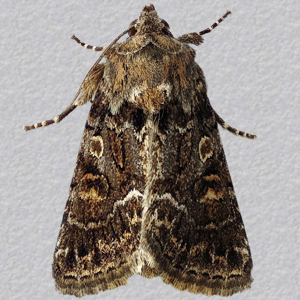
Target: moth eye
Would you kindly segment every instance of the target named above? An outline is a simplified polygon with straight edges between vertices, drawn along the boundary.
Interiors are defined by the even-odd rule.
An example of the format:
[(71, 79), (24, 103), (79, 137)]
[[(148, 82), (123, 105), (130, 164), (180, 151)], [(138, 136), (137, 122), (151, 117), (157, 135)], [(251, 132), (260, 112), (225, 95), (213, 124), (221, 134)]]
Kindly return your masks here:
[(165, 34), (170, 36), (171, 34), (169, 30), (170, 28), (169, 24), (165, 21), (166, 20), (161, 19), (161, 23), (165, 26), (162, 28), (162, 32)]
[(129, 27), (132, 27), (129, 31), (128, 30), (128, 34), (131, 38), (131, 36), (135, 35), (135, 34), (137, 31), (134, 26), (133, 28), (132, 26), (134, 25), (137, 26), (137, 23), (138, 19), (137, 19), (133, 21), (132, 21), (129, 26)]
[(129, 26), (135, 25), (138, 20), (139, 19), (135, 19), (135, 20), (131, 22)]
[(164, 20), (162, 18), (161, 22), (169, 29), (170, 29), (170, 27), (168, 23)]

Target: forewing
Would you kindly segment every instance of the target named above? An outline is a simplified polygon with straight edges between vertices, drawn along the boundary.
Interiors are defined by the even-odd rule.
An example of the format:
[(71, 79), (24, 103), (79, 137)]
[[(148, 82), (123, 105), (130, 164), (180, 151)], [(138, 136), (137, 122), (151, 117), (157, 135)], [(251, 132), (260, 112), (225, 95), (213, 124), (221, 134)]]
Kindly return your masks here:
[[(250, 287), (252, 280), (251, 275), (252, 261), (245, 230), (235, 195), (219, 134), (215, 117), (206, 94), (204, 78), (199, 67), (195, 67), (194, 74), (190, 81), (190, 85), (196, 92), (191, 91), (189, 98), (173, 97), (173, 101), (164, 107), (164, 112), (159, 121), (156, 130), (149, 134), (149, 140), (152, 140), (152, 149), (149, 150), (151, 169), (156, 171), (149, 175), (145, 197), (145, 210), (142, 228), (142, 245), (150, 254), (148, 264), (156, 269), (164, 281), (181, 290), (187, 289), (191, 292), (227, 296)], [(191, 113), (184, 112), (182, 106), (184, 99), (192, 105)]]
[(93, 294), (101, 290), (112, 289), (120, 285), (125, 285), (128, 277), (136, 273), (139, 264), (137, 252), (139, 246), (141, 222), (142, 196), (144, 186), (142, 172), (142, 165), (139, 159), (140, 144), (134, 136), (136, 133), (133, 123), (137, 113), (127, 106), (123, 106), (121, 111), (122, 117), (111, 115), (105, 93), (99, 92), (92, 106), (85, 128), (79, 152), (76, 166), (54, 255), (53, 270), (53, 276), (56, 282), (56, 287), (61, 293), (74, 295), (80, 297), (86, 294)]

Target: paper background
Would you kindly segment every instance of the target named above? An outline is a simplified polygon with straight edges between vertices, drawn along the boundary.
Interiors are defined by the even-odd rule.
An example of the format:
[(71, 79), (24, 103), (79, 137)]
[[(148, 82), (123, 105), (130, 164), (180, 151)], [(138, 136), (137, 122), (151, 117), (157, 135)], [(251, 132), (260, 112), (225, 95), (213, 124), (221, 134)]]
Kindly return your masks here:
[[(85, 75), (100, 54), (85, 49), (69, 38), (74, 34), (88, 44), (105, 47), (138, 16), (144, 5), (150, 4), (140, 0), (114, 1), (81, 1), (61, 0), (41, 1), (34, 0), (20, 1), (1, 1), (0, 80), (0, 139), (1, 149), (0, 194), (1, 214), (0, 221), (1, 239), (0, 262), (1, 268), (0, 283), (1, 299), (76, 299), (72, 296), (62, 296), (55, 290), (51, 272), (52, 257), (75, 164), (81, 138), (90, 105), (79, 108), (58, 125), (26, 132), (21, 127), (55, 117), (71, 102)], [(214, 108), (227, 123), (237, 128), (258, 135), (258, 140), (249, 140), (220, 129), (228, 163), (251, 248), (254, 263), (253, 276), (254, 280), (251, 290), (235, 295), (230, 299), (300, 299), (300, 221), (299, 180), (300, 172), (299, 104), (300, 50), (299, 27), (300, 1), (216, 1), (153, 1), (160, 17), (168, 22), (175, 37), (209, 27), (229, 9), (233, 12), (218, 28), (204, 36), (204, 43), (198, 47), (196, 60), (203, 70), (208, 84), (208, 95)], [(137, 275), (129, 279), (127, 285), (111, 291), (101, 292), (85, 299), (192, 299), (206, 299), (206, 296), (180, 292), (156, 278), (149, 280)], [(222, 299), (216, 296), (211, 299)]]

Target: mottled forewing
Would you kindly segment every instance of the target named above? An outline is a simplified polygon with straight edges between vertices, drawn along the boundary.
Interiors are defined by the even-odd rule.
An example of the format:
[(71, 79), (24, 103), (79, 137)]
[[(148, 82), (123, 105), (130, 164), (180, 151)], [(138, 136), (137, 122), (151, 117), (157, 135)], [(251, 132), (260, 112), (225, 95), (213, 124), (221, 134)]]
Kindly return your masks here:
[[(227, 296), (250, 287), (252, 280), (250, 273), (252, 266), (251, 255), (243, 223), (235, 195), (220, 138), (214, 113), (207, 98), (205, 82), (201, 69), (195, 64), (186, 66), (189, 85), (186, 89), (181, 87), (171, 101), (165, 105), (156, 128), (148, 137), (152, 142), (152, 148), (149, 152), (151, 167), (155, 172), (149, 174), (147, 190), (145, 198), (144, 218), (142, 228), (142, 243), (150, 254), (148, 264), (156, 269), (164, 281), (181, 290), (187, 289), (191, 292), (212, 295), (216, 294)], [(190, 104), (191, 110), (183, 109)]]
[(111, 115), (106, 96), (107, 84), (101, 87), (93, 104), (86, 124), (73, 177), (54, 256), (53, 269), (53, 276), (56, 282), (56, 287), (61, 293), (74, 295), (80, 297), (86, 294), (93, 294), (101, 290), (111, 289), (126, 283), (127, 278), (137, 272), (138, 262), (137, 252), (139, 246), (141, 222), (142, 196), (144, 186), (142, 173), (142, 165), (139, 159), (141, 145), (134, 136), (137, 132), (135, 121), (137, 117), (137, 112), (126, 105), (120, 109), (120, 115)]

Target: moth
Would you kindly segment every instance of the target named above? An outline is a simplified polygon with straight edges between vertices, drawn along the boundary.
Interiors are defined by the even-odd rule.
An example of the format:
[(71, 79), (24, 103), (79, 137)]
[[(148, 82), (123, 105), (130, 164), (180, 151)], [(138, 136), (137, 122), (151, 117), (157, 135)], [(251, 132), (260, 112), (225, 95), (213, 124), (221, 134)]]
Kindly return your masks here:
[[(180, 290), (187, 290), (193, 293), (227, 296), (251, 287), (252, 260), (245, 230), (228, 169), (218, 130), (218, 124), (235, 134), (253, 139), (257, 137), (235, 129), (225, 123), (212, 107), (207, 96), (207, 89), (203, 72), (195, 61), (195, 51), (188, 44), (198, 45), (203, 42), (202, 36), (218, 26), (228, 15), (229, 11), (213, 25), (205, 30), (174, 38), (166, 21), (159, 18), (153, 4), (144, 7), (139, 17), (107, 47), (94, 47), (81, 42), (76, 36), (71, 37), (87, 49), (103, 52), (86, 76), (72, 103), (56, 118), (29, 126), (23, 126), (28, 130), (59, 122), (77, 107), (91, 100), (92, 104), (85, 127), (76, 165), (54, 255), (53, 272), (57, 290), (62, 293), (80, 297), (124, 285), (130, 276), (138, 274), (148, 278), (160, 276), (162, 280)], [(126, 33), (129, 37), (123, 42), (116, 42)], [(107, 59), (100, 64), (102, 58)]]

